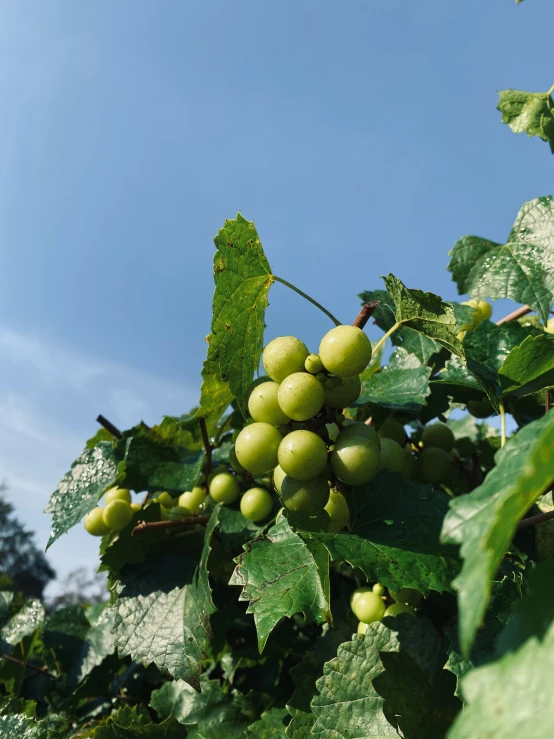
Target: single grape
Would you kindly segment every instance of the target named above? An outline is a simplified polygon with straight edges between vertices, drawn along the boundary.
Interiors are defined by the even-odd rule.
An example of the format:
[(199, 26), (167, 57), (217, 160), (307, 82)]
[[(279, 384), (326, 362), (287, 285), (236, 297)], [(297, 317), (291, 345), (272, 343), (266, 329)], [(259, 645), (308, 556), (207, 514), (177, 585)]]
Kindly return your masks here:
[(134, 513), (129, 503), (125, 501), (116, 499), (107, 505), (103, 511), (103, 519), (105, 524), (111, 529), (115, 531), (121, 531), (130, 521)]
[(365, 438), (374, 443), (380, 451), (381, 445), (381, 438), (372, 426), (364, 423), (356, 422), (346, 419), (344, 428), (340, 432), (336, 440), (340, 445), (347, 439), (355, 437), (360, 437)]
[(413, 616), (417, 616), (415, 610), (409, 606), (402, 603), (394, 603), (387, 607), (383, 616), (384, 617), (391, 616), (389, 617), (394, 617), (402, 613), (407, 613)]
[(482, 322), (483, 320), (490, 319), (492, 312), (492, 306), (485, 300), (471, 299), (471, 300), (463, 302), (462, 305), (467, 305), (474, 309), (474, 312), (472, 320), (472, 328), (474, 328)]
[(289, 433), (282, 441), (278, 450), (278, 459), (280, 468), (288, 475), (298, 480), (307, 480), (315, 478), (323, 472), (327, 462), (327, 448), (325, 442), (316, 434), (310, 431), (301, 430)]
[(313, 375), (303, 372), (290, 374), (280, 385), (278, 392), (278, 403), (284, 413), (290, 418), (296, 421), (305, 421), (316, 415), (322, 408), (325, 395), (323, 386)]
[(271, 512), (273, 501), (271, 494), (263, 488), (255, 487), (245, 492), (241, 499), (240, 505), (240, 509), (245, 518), (252, 521), (260, 521), (266, 518)]
[(204, 508), (206, 503), (206, 495), (204, 490), (200, 487), (196, 486), (190, 491), (185, 492), (180, 495), (178, 501), (178, 505), (188, 511), (190, 515), (199, 515)]
[(355, 616), (361, 621), (368, 624), (382, 619), (386, 611), (386, 607), (381, 597), (368, 588), (364, 588), (355, 599), (351, 600), (351, 608)]
[(140, 502), (132, 502), (130, 504), (133, 511), (133, 512), (137, 512), (141, 510), (143, 506), (142, 505)]
[(404, 478), (411, 481), (416, 480), (418, 471), (417, 459), (412, 453), (411, 451), (403, 450), (404, 455), (401, 468), (400, 473)]
[(330, 330), (323, 338), (320, 344), (319, 353), (324, 366), (329, 372), (340, 377), (358, 375), (365, 370), (371, 359), (372, 353), (371, 343), (365, 333), (358, 327), (347, 325), (341, 325)]
[(331, 457), (332, 469), (337, 478), (348, 485), (360, 485), (368, 482), (373, 479), (379, 470), (379, 451), (376, 445), (367, 438), (359, 437), (352, 437), (335, 444)]
[(383, 596), (385, 593), (385, 587), (380, 583), (378, 582), (373, 585), (372, 590), (373, 592), (379, 596)]
[(231, 504), (240, 496), (240, 487), (236, 478), (231, 473), (225, 472), (217, 475), (212, 479), (209, 488), (209, 493), (211, 497), (216, 503)]
[(388, 471), (400, 473), (403, 467), (405, 460), (405, 454), (404, 450), (397, 442), (392, 439), (386, 437), (381, 440), (380, 463), (380, 468), (388, 470)]
[(166, 514), (167, 516), (167, 520), (177, 520), (188, 517), (191, 513), (187, 508), (180, 506), (175, 506), (167, 510)]
[(336, 387), (329, 389), (325, 387), (325, 396), (324, 404), (329, 407), (342, 409), (350, 406), (358, 399), (361, 389), (361, 383), (359, 375), (355, 375), (350, 377), (338, 378), (341, 382)]
[(234, 446), (231, 450), (229, 457), (229, 462), (232, 469), (237, 473), (245, 473), (245, 468), (239, 463)]
[(282, 468), (278, 464), (273, 471), (273, 483), (275, 488), (278, 493), (282, 493), (282, 484), (286, 474)]
[(162, 492), (153, 498), (153, 502), (158, 503), (169, 509), (170, 508), (175, 506), (175, 502), (172, 496), (167, 492)]
[(352, 609), (356, 600), (363, 594), (369, 592), (373, 592), (372, 588), (368, 586), (362, 586), (353, 591), (350, 598), (350, 605)]
[(275, 426), (279, 426), (288, 423), (290, 419), (281, 409), (278, 402), (279, 383), (270, 381), (261, 384), (256, 387), (249, 396), (248, 405), (249, 412), (254, 421), (268, 423)]
[(269, 377), (276, 382), (281, 383), (289, 374), (300, 372), (304, 370), (304, 363), (309, 354), (307, 347), (297, 338), (290, 336), (283, 336), (270, 341), (263, 351), (262, 358), (262, 362), (266, 372)]
[(310, 480), (302, 481), (286, 476), (283, 480), (281, 498), (283, 503), (286, 508), (294, 512), (304, 514), (308, 516), (314, 515), (323, 510), (329, 498), (330, 491), (328, 481), (323, 477), (318, 477)]
[(341, 386), (342, 382), (342, 378), (335, 376), (327, 376), (324, 382), (324, 386), (326, 390), (332, 390), (337, 388)]
[(122, 500), (128, 503), (131, 503), (132, 499), (130, 491), (127, 489), (123, 489), (116, 486), (108, 490), (105, 495), (105, 504), (107, 505), (115, 500)]
[(254, 475), (270, 472), (278, 465), (278, 449), (283, 437), (275, 427), (266, 423), (254, 423), (243, 428), (237, 437), (235, 444), (235, 450), (239, 463), (247, 470)]
[(452, 473), (452, 459), (448, 452), (443, 449), (432, 447), (427, 447), (422, 449), (418, 456), (418, 472), (420, 477), (424, 482), (436, 484), (447, 482)]
[(323, 364), (319, 355), (315, 354), (309, 354), (305, 361), (305, 370), (312, 374), (317, 375), (321, 372), (323, 368)]
[(216, 475), (226, 472), (228, 472), (228, 467), (224, 464), (220, 464), (218, 465), (212, 469), (208, 477), (208, 484), (211, 482)]
[(363, 635), (366, 633), (369, 625), (361, 621), (359, 621), (357, 629), (357, 633)]
[(554, 318), (550, 318), (547, 322), (547, 324), (544, 330), (548, 333), (553, 334), (554, 334)]
[(391, 418), (385, 420), (379, 429), (379, 436), (382, 438), (390, 438), (397, 442), (400, 446), (404, 446), (406, 439), (406, 434), (403, 425), (398, 420)]
[(84, 529), (90, 534), (94, 536), (103, 536), (111, 531), (110, 527), (105, 522), (103, 517), (104, 509), (103, 507), (96, 507), (87, 514), (84, 519)]
[(455, 439), (454, 435), (450, 428), (445, 424), (440, 422), (426, 426), (423, 432), (421, 440), (424, 447), (433, 447), (440, 448), (448, 452), (454, 447)]
[(469, 413), (476, 418), (481, 419), (488, 418), (494, 413), (494, 409), (492, 405), (486, 396), (483, 396), (481, 400), (477, 401), (473, 400), (468, 401), (467, 406)]
[(335, 532), (339, 531), (348, 525), (350, 515), (348, 505), (346, 499), (341, 492), (330, 491), (329, 499), (324, 509), (328, 514), (331, 519), (329, 529), (330, 532)]
[(419, 607), (423, 597), (419, 591), (411, 588), (402, 588), (397, 591), (393, 591), (389, 589), (389, 595), (394, 601), (414, 607)]

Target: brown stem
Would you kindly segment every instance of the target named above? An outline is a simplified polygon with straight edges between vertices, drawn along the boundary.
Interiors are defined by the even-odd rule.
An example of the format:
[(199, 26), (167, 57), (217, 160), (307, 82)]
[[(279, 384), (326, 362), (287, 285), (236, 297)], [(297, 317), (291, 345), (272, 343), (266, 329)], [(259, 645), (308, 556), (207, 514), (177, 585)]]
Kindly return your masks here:
[(522, 306), (516, 310), (496, 322), (496, 325), (501, 325), (501, 324), (515, 320), (533, 311), (529, 306)]
[(211, 473), (212, 465), (212, 447), (209, 440), (205, 418), (201, 417), (200, 416), (199, 421), (206, 459), (205, 468), (204, 479), (206, 490), (209, 488), (209, 477)]
[(8, 655), (6, 655), (1, 659), (4, 659), (20, 666), (30, 669), (38, 674), (42, 674), (54, 680), (55, 680), (57, 676), (50, 674), (46, 668), (41, 668)]
[(98, 423), (115, 437), (118, 439), (123, 439), (122, 433), (108, 420), (102, 415), (99, 415), (96, 419)]
[(366, 324), (376, 308), (380, 303), (379, 299), (365, 304), (363, 306), (355, 320), (354, 320), (352, 325), (361, 329), (363, 329)]
[(517, 530), (526, 529), (537, 525), (546, 521), (554, 519), (554, 510), (552, 510), (526, 518), (520, 520), (517, 525)]
[(200, 525), (204, 525), (209, 521), (209, 516), (205, 515), (185, 517), (180, 519), (154, 522), (141, 522), (132, 530), (132, 536), (140, 535), (152, 531), (191, 526), (196, 524)]

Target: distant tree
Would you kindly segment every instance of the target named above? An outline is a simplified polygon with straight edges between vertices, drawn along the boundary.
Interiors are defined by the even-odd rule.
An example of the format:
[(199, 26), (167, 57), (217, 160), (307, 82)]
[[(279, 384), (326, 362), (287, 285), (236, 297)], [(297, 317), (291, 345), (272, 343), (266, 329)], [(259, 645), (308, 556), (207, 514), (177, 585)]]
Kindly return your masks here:
[(81, 567), (68, 573), (66, 577), (58, 583), (58, 592), (48, 603), (49, 610), (55, 610), (59, 608), (73, 605), (86, 606), (102, 603), (108, 600), (107, 581), (106, 573), (100, 573), (83, 567)]
[(0, 488), (0, 573), (7, 575), (12, 582), (14, 587), (27, 597), (42, 598), (46, 586), (56, 575), (45, 556), (35, 545), (33, 533), (27, 530), (13, 514), (14, 508), (5, 498), (6, 486), (2, 484)]

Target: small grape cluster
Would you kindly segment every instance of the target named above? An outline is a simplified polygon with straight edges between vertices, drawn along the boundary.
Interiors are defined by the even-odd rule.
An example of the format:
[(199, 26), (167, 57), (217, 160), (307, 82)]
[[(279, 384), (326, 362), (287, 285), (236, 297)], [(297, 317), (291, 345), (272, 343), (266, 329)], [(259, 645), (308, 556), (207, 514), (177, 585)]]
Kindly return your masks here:
[[(416, 610), (421, 604), (422, 596), (418, 591), (408, 588), (403, 588), (397, 591), (388, 590), (388, 597), (385, 587), (378, 582), (371, 586), (357, 588), (351, 596), (350, 605), (352, 611), (359, 620), (357, 631), (360, 634), (365, 634), (369, 624), (383, 619), (388, 616), (393, 617), (405, 613), (415, 616)], [(387, 604), (387, 600), (392, 602)]]

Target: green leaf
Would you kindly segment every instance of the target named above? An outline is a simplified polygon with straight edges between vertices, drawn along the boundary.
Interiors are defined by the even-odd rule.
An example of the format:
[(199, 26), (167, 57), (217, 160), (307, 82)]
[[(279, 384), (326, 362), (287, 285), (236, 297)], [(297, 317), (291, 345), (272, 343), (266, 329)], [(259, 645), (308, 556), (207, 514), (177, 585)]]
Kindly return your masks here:
[(527, 337), (528, 331), (519, 324), (513, 321), (498, 325), (488, 320), (483, 320), (476, 328), (466, 333), (463, 342), (464, 349), (475, 359), (497, 372), (512, 349), (519, 344)]
[(101, 442), (92, 449), (86, 449), (73, 464), (71, 469), (60, 482), (57, 490), (53, 493), (45, 510), (52, 515), (52, 530), (47, 545), (47, 549), (64, 533), (82, 520), (85, 515), (97, 505), (98, 501), (105, 491), (115, 484), (118, 460), (116, 456), (116, 445), (108, 442)]
[(265, 538), (256, 539), (245, 546), (245, 553), (236, 559), (237, 565), (229, 584), (243, 587), (240, 600), (249, 601), (247, 613), (253, 613), (258, 635), (258, 648), (262, 651), (270, 633), (282, 617), (290, 617), (297, 613), (303, 613), (307, 621), (323, 622), (330, 619), (328, 571), (328, 554), (324, 546), (309, 547), (302, 539), (292, 531), (287, 521), (283, 519), (272, 527)]
[(206, 359), (203, 364), (200, 406), (197, 412), (197, 416), (205, 418), (208, 433), (211, 437), (214, 433), (218, 422), (225, 411), (231, 403), (234, 397), (227, 382), (222, 379), (220, 368), (218, 362), (214, 360)]
[(70, 726), (65, 718), (52, 713), (47, 717), (40, 721), (29, 717), (24, 714), (9, 714), (4, 716), (0, 716), (0, 737), (5, 737), (11, 739), (65, 739), (69, 736)]
[(105, 726), (97, 727), (94, 733), (94, 739), (138, 739), (144, 737), (144, 739), (184, 739), (183, 728), (174, 720), (170, 718), (159, 723), (153, 723), (146, 707), (142, 706), (123, 706), (115, 713), (109, 716)]
[(519, 397), (537, 392), (544, 389), (554, 387), (554, 335), (544, 334), (534, 337), (529, 336), (518, 346), (514, 347), (507, 356), (499, 371), (499, 377), (504, 395), (510, 394)]
[(414, 588), (426, 595), (431, 590), (441, 592), (450, 590), (450, 582), (460, 568), (455, 552), (440, 545), (439, 537), (443, 520), (448, 508), (448, 495), (429, 486), (409, 482), (397, 474), (381, 471), (374, 480), (366, 485), (355, 487), (348, 501), (351, 514), (350, 532), (341, 532), (334, 534), (302, 532), (303, 537), (316, 539), (324, 544), (333, 560), (349, 562), (353, 567), (360, 567), (369, 580), (377, 580), (394, 591), (404, 587)]
[(156, 491), (183, 492), (191, 489), (199, 480), (204, 460), (204, 453), (200, 451), (192, 451), (179, 444), (179, 430), (175, 427), (175, 437), (168, 437), (166, 428), (161, 432), (141, 424), (128, 432), (124, 461), (119, 465), (117, 482), (120, 487), (126, 487), (139, 492), (145, 490)]
[(549, 93), (532, 93), (510, 89), (499, 92), (500, 99), (497, 108), (502, 114), (502, 122), (508, 125), (515, 134), (525, 132), (530, 137), (537, 136), (550, 144), (551, 152), (554, 153), (554, 103)]
[(208, 360), (213, 360), (219, 364), (221, 380), (227, 383), (243, 415), (247, 417), (247, 394), (255, 372), (258, 368), (263, 345), (264, 316), (268, 301), (268, 293), (273, 281), (273, 276), (253, 222), (249, 222), (239, 213), (235, 220), (227, 220), (214, 240), (217, 250), (214, 256), (214, 276), (216, 287), (213, 301), (212, 332), (209, 338)]
[(494, 409), (498, 410), (498, 403), (499, 385), (496, 373), (470, 358), (465, 365), (457, 356), (445, 362), (445, 368), (438, 373), (435, 379), (430, 382), (430, 389), (439, 388), (452, 397), (455, 402), (466, 403), (470, 400), (480, 400), (484, 394), (488, 397)]
[(551, 450), (554, 444), (554, 410), (550, 412), (541, 419), (522, 428), (496, 455), (496, 467), (490, 471), (483, 483), (471, 493), (454, 499), (450, 503), (450, 510), (445, 519), (442, 534), (443, 541), (461, 546), (460, 552), (464, 561), (461, 573), (452, 584), (458, 592), (460, 641), (463, 656), (468, 656), (478, 627), (483, 619), (491, 591), (491, 581), (514, 535), (517, 523), (541, 494), (545, 492), (554, 479), (554, 472), (551, 462)]
[(179, 417), (165, 416), (159, 425), (154, 425), (152, 428), (158, 438), (172, 444), (184, 447), (192, 451), (197, 451), (203, 448), (203, 443), (199, 421), (196, 414), (198, 409), (194, 409), (190, 414)]
[(109, 570), (112, 578), (117, 580), (124, 565), (133, 564), (138, 564), (145, 561), (147, 557), (159, 550), (162, 543), (166, 537), (166, 532), (162, 530), (154, 530), (145, 532), (138, 536), (133, 536), (132, 532), (140, 521), (147, 523), (161, 521), (161, 512), (159, 504), (151, 503), (149, 505), (134, 514), (130, 522), (119, 534), (116, 539), (105, 548), (100, 558), (101, 564), (99, 571)]
[(554, 276), (551, 265), (554, 253), (554, 210), (550, 196), (527, 202), (520, 210), (507, 242), (503, 245), (474, 236), (465, 236), (457, 242), (449, 253), (451, 260), (448, 266), (460, 294), (468, 293), (474, 298), (510, 298), (516, 302), (525, 304), (540, 312), (546, 324), (554, 287)]
[(149, 557), (145, 564), (125, 566), (118, 588), (118, 596), (114, 606), (116, 643), (120, 656), (130, 655), (132, 659), (147, 664), (154, 663), (161, 672), (167, 672), (176, 679), (183, 679), (198, 690), (202, 661), (205, 657), (209, 638), (211, 634), (209, 617), (215, 610), (212, 599), (206, 566), (210, 550), (210, 540), (218, 519), (219, 507), (216, 507), (207, 525), (201, 561), (198, 565), (191, 557), (169, 554), (160, 554)]
[(523, 735), (537, 739), (547, 739), (551, 737), (554, 718), (552, 701), (551, 676), (554, 669), (554, 627), (551, 623), (543, 643), (532, 637), (516, 652), (505, 655), (502, 659), (471, 671), (462, 681), (462, 688), (466, 703), (464, 710), (458, 717), (449, 734), (449, 739), (520, 739)]
[(453, 306), (442, 301), (440, 297), (432, 293), (409, 289), (397, 278), (390, 273), (384, 280), (388, 291), (396, 307), (395, 318), (397, 322), (422, 334), (434, 340), (449, 351), (461, 357), (464, 356), (462, 345), (457, 336), (457, 324)]
[(41, 602), (37, 599), (30, 599), (23, 604), (23, 606), (4, 623), (0, 629), (0, 657), (11, 653), (16, 645), (26, 637), (31, 635), (40, 625), (44, 618), (45, 612)]
[(263, 713), (259, 720), (249, 725), (246, 734), (247, 737), (253, 737), (256, 739), (285, 739), (286, 736), (285, 731), (284, 718), (288, 715), (286, 709), (282, 708), (273, 708)]
[(223, 506), (220, 511), (219, 516), (218, 530), (221, 535), (222, 546), (227, 554), (232, 557), (237, 556), (248, 542), (262, 534), (265, 527), (248, 520), (244, 516), (240, 511), (227, 506)]
[(109, 442), (113, 442), (115, 438), (111, 432), (104, 428), (100, 427), (94, 436), (88, 439), (85, 445), (85, 449), (90, 449), (95, 447), (100, 442), (105, 441)]
[(431, 368), (424, 366), (414, 354), (409, 354), (405, 349), (399, 348), (392, 355), (387, 366), (380, 371), (371, 375), (370, 379), (362, 384), (362, 391), (356, 405), (368, 403), (396, 410), (408, 410), (418, 412), (422, 406), (426, 405), (426, 398), (429, 394), (429, 378), (431, 374)]

